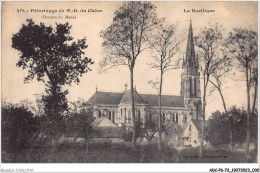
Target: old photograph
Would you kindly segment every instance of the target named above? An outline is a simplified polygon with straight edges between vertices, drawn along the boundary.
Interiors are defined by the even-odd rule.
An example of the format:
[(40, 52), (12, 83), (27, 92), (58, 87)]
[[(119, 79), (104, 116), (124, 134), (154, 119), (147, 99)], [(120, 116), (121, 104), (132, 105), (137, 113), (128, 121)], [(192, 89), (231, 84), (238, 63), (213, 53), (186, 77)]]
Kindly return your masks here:
[(10, 2), (6, 1), (2, 3), (1, 78), (1, 163), (8, 163), (189, 163), (258, 163), (258, 2), (235, 1), (195, 2), (163, 1), (61, 2), (30, 2)]

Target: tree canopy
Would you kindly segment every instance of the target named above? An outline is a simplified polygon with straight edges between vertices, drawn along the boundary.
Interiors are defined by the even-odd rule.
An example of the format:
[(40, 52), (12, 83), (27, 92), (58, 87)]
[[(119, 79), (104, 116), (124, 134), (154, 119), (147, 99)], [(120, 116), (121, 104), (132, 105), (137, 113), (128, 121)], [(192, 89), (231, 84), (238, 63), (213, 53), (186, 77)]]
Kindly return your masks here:
[[(237, 60), (238, 63), (236, 67), (245, 73), (247, 97), (247, 135), (246, 133), (247, 138), (246, 143), (246, 161), (250, 158), (249, 154), (250, 132), (249, 130), (250, 126), (250, 114), (254, 113), (255, 109), (257, 90), (257, 81), (255, 77), (256, 77), (257, 68), (258, 44), (258, 37), (257, 33), (251, 30), (239, 28), (235, 28), (232, 32), (229, 33), (228, 37), (225, 41), (224, 46), (226, 49), (229, 56), (234, 59)], [(250, 89), (252, 85), (252, 83), (255, 83), (255, 91), (253, 107), (251, 108), (250, 99)], [(254, 110), (251, 112), (251, 109)]]
[(28, 69), (28, 75), (25, 79), (25, 82), (28, 82), (32, 80), (36, 77), (38, 81), (46, 82), (44, 77), (47, 76), (49, 83), (59, 85), (70, 84), (73, 82), (79, 83), (79, 76), (89, 71), (90, 69), (88, 66), (94, 62), (88, 57), (81, 58), (85, 54), (83, 50), (87, 48), (86, 42), (86, 38), (80, 39), (76, 42), (72, 42), (73, 38), (70, 34), (70, 30), (72, 26), (69, 25), (69, 23), (61, 24), (56, 24), (56, 29), (51, 26), (45, 26), (44, 22), (39, 25), (35, 24), (31, 18), (26, 20), (27, 23), (22, 25), (22, 27), (19, 32), (13, 35), (12, 40), (12, 47), (20, 52), (20, 58), (17, 64), (18, 67), (22, 67), (24, 69)]
[[(215, 146), (224, 144), (228, 144), (230, 140), (229, 130), (229, 126), (230, 116), (231, 118), (232, 128), (233, 140), (233, 144), (243, 144), (246, 140), (246, 136), (247, 126), (246, 128), (247, 120), (247, 112), (244, 110), (242, 110), (233, 106), (225, 112), (216, 111), (212, 113), (212, 115), (209, 120), (210, 121), (210, 125), (206, 128), (206, 133), (209, 135), (206, 135), (206, 140), (208, 140), (211, 144), (215, 145)], [(251, 141), (257, 141), (257, 118), (258, 120), (257, 114), (252, 114), (250, 117), (250, 123), (251, 125), (249, 129), (250, 131)]]
[(1, 110), (2, 122), (1, 121), (2, 139), (2, 149), (9, 151), (9, 150), (12, 151), (16, 152), (20, 151), (20, 150), (28, 147), (31, 145), (30, 140), (33, 136), (33, 134), (36, 130), (37, 129), (36, 122), (34, 118), (32, 113), (25, 108), (23, 107), (15, 107), (12, 105), (8, 106), (3, 106)]
[(84, 51), (87, 47), (86, 42), (86, 38), (80, 39), (73, 41), (73, 38), (70, 34), (70, 30), (72, 26), (68, 23), (62, 24), (56, 24), (55, 28), (51, 26), (47, 26), (43, 23), (37, 24), (36, 25), (32, 19), (27, 19), (25, 24), (23, 24), (19, 32), (13, 35), (12, 40), (12, 47), (20, 52), (20, 57), (18, 61), (17, 66), (28, 70), (28, 74), (25, 78), (25, 82), (31, 82), (35, 77), (38, 81), (42, 81), (47, 87), (46, 91), (47, 95), (43, 96), (43, 100), (45, 104), (45, 113), (52, 117), (58, 117), (68, 108), (66, 97), (67, 91), (62, 91), (62, 86), (69, 85), (74, 82), (78, 84), (80, 82), (79, 77), (90, 70), (89, 65), (94, 63), (89, 57), (82, 57), (85, 53)]
[(104, 40), (102, 45), (105, 49), (106, 55), (100, 63), (101, 68), (105, 69), (115, 66), (123, 65), (127, 65), (130, 69), (134, 67), (136, 59), (140, 53), (144, 51), (149, 46), (145, 45), (150, 38), (151, 32), (159, 22), (157, 15), (155, 11), (155, 6), (148, 2), (140, 2), (137, 1), (133, 2), (125, 2), (122, 7), (117, 10), (113, 19), (113, 23), (105, 30), (101, 31), (101, 36)]
[(158, 69), (164, 73), (169, 70), (178, 68), (179, 63), (180, 59), (174, 56), (179, 52), (179, 46), (181, 42), (177, 40), (176, 35), (177, 26), (175, 25), (160, 25), (155, 32), (151, 35), (151, 39), (149, 42), (149, 44), (153, 52), (152, 56), (154, 61), (150, 64), (152, 68)]

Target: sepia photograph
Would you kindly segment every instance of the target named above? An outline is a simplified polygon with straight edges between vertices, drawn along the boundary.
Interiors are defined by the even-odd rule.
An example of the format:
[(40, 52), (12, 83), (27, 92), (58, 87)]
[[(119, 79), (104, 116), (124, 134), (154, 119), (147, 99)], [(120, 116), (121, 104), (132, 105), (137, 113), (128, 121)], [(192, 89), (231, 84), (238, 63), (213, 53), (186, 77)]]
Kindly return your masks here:
[[(193, 163), (258, 163), (258, 1), (206, 1), (202, 2), (190, 1), (118, 1), (108, 2), (102, 1), (88, 2), (84, 1), (66, 2), (57, 1), (39, 2), (26, 1), (20, 2), (3, 1), (1, 5), (1, 127), (1, 163), (89, 163), (151, 163), (176, 165), (180, 163), (188, 164)], [(2, 168), (2, 172), (35, 172), (35, 170), (15, 170)], [(244, 171), (259, 172), (259, 166), (254, 168), (243, 167)], [(219, 172), (216, 166), (206, 170), (210, 172)], [(229, 168), (230, 172), (243, 171)]]

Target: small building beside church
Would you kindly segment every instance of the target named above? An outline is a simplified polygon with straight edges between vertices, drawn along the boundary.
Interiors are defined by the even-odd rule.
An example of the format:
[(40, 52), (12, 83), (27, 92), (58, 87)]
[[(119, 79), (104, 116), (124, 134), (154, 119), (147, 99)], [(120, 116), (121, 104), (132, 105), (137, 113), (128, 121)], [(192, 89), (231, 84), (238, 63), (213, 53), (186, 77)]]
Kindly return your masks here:
[[(135, 111), (135, 119), (145, 125), (148, 120), (157, 123), (160, 116), (163, 124), (169, 127), (167, 132), (173, 139), (168, 139), (168, 141), (179, 141), (183, 139), (182, 134), (190, 120), (202, 120), (201, 114), (202, 110), (201, 101), (200, 78), (198, 57), (195, 56), (194, 41), (192, 27), (192, 23), (190, 22), (186, 52), (186, 56), (183, 58), (181, 80), (181, 87), (180, 96), (174, 95), (162, 95), (161, 100), (161, 116), (159, 113), (159, 96), (154, 94), (143, 94), (134, 89)], [(126, 84), (126, 90), (122, 92), (105, 92), (97, 90), (87, 102), (88, 105), (93, 108), (94, 114), (96, 121), (105, 117), (115, 125), (120, 127), (123, 126), (128, 127), (133, 125), (131, 103), (132, 98), (130, 89), (129, 91)], [(175, 128), (179, 135), (175, 135)], [(181, 145), (180, 141), (177, 145)]]
[[(200, 142), (202, 129), (202, 121), (204, 120), (191, 120), (187, 125), (183, 132), (183, 137), (182, 135), (184, 146), (189, 146), (196, 147), (200, 146)], [(209, 121), (205, 121), (205, 128), (209, 125)], [(208, 143), (205, 140), (204, 139), (204, 144)]]
[(127, 133), (126, 128), (121, 126), (121, 127), (116, 125), (110, 121), (107, 117), (104, 116), (100, 118), (96, 118), (94, 122), (93, 123), (93, 133), (91, 134), (92, 142), (97, 142), (116, 143), (120, 143), (124, 142), (124, 135), (128, 134)]
[(183, 129), (185, 128), (186, 124), (183, 126), (181, 126), (176, 123), (172, 123), (167, 126), (166, 127), (164, 134), (164, 142), (173, 147), (177, 147), (184, 146), (184, 141), (182, 140), (183, 136), (183, 131), (184, 131)]

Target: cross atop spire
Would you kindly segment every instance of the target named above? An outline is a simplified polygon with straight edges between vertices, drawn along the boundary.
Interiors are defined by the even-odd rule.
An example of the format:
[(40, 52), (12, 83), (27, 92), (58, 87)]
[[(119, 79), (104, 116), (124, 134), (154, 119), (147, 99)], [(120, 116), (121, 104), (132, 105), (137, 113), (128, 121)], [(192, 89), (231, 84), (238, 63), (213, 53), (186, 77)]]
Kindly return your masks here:
[(186, 63), (189, 63), (190, 67), (192, 64), (192, 62), (195, 62), (195, 55), (194, 42), (193, 35), (192, 26), (192, 22), (190, 19), (190, 24), (189, 28), (188, 39), (186, 51)]

